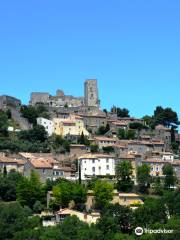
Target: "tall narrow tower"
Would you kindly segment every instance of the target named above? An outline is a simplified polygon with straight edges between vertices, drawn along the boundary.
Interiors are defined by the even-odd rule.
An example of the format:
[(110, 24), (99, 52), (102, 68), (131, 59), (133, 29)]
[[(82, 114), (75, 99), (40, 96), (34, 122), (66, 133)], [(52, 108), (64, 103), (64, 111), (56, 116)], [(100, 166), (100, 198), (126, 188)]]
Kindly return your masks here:
[(85, 81), (84, 86), (85, 103), (85, 106), (88, 106), (99, 107), (98, 90), (97, 84), (97, 80), (95, 79), (89, 79)]

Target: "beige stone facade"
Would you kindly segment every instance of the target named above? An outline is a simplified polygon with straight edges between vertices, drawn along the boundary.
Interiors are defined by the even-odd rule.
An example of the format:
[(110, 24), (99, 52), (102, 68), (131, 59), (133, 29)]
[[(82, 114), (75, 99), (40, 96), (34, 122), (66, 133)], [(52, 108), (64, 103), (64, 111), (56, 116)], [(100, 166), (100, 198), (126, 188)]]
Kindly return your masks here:
[(83, 132), (84, 136), (89, 136), (89, 132), (85, 129), (84, 124), (81, 117), (73, 115), (69, 116), (71, 117), (65, 119), (55, 118), (53, 120), (54, 130), (54, 132), (56, 135), (67, 136), (67, 135), (80, 136)]

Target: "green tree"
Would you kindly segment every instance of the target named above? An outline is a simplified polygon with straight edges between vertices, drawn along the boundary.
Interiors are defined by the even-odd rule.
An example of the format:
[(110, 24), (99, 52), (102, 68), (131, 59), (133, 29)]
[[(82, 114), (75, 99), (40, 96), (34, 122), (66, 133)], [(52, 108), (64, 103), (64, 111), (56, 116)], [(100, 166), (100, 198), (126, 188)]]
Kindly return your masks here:
[(44, 207), (40, 201), (36, 201), (33, 206), (33, 212), (36, 213), (41, 213), (41, 211), (42, 211)]
[(87, 147), (90, 143), (87, 137), (83, 135), (85, 134), (82, 132), (80, 137), (78, 139), (78, 143), (80, 144), (87, 145)]
[(155, 177), (154, 181), (152, 185), (153, 193), (157, 195), (161, 195), (159, 196), (163, 195), (163, 185), (162, 185), (160, 177)]
[(96, 208), (101, 209), (103, 209), (108, 206), (110, 202), (113, 198), (113, 188), (112, 184), (109, 183), (105, 181), (97, 180), (95, 183), (93, 190), (94, 192), (95, 202)]
[(39, 226), (40, 225), (40, 221), (38, 217), (35, 217), (29, 218), (29, 214), (30, 212), (25, 207), (23, 208), (19, 203), (15, 202), (11, 202), (9, 203), (1, 203), (0, 206), (0, 240), (8, 240), (13, 239), (14, 236), (20, 232), (22, 232), (24, 230), (29, 230)]
[(123, 191), (127, 192), (132, 190), (133, 186), (132, 175), (133, 170), (131, 162), (129, 161), (123, 160), (125, 161), (119, 162), (116, 166), (116, 172), (117, 184), (117, 188), (119, 191)]
[(125, 130), (120, 128), (118, 131), (117, 135), (119, 139), (126, 139), (126, 131)]
[(60, 153), (70, 152), (70, 142), (67, 140), (63, 138), (61, 137), (63, 136), (54, 135), (51, 140), (53, 141), (51, 142), (52, 148), (55, 152)]
[(31, 141), (34, 142), (45, 142), (47, 139), (47, 133), (44, 127), (39, 125), (35, 126), (34, 125), (33, 129), (21, 131), (18, 135), (19, 139), (24, 140), (31, 142)]
[(142, 120), (144, 120), (145, 124), (152, 129), (154, 128), (154, 118), (152, 116), (146, 115), (144, 116), (143, 116)]
[(169, 163), (168, 163), (164, 165), (163, 168), (163, 175), (165, 176), (164, 183), (164, 187), (169, 189), (169, 188), (174, 186), (175, 184), (175, 178), (173, 168), (171, 164)]
[(166, 210), (167, 212), (165, 205), (163, 204), (161, 199), (149, 198), (147, 198), (144, 203), (144, 205), (140, 206), (134, 213), (135, 218), (135, 222), (136, 226), (147, 227), (157, 222), (164, 223), (166, 223), (167, 219), (167, 215)]
[(180, 188), (178, 188), (174, 191), (172, 191), (166, 190), (161, 199), (162, 203), (166, 206), (167, 212), (167, 213), (170, 217), (174, 217), (172, 216), (179, 218), (180, 216)]
[(68, 207), (69, 203), (73, 200), (75, 203), (76, 208), (80, 209), (84, 207), (84, 204), (86, 200), (87, 192), (86, 188), (83, 185), (77, 184), (67, 180), (61, 179), (59, 183), (53, 187), (53, 194), (55, 198), (55, 204), (58, 206), (64, 207)]
[(129, 123), (129, 128), (132, 129), (140, 131), (140, 130), (148, 128), (145, 126), (145, 125), (139, 122), (131, 122), (133, 123)]
[(108, 112), (107, 109), (103, 109), (103, 112), (106, 113), (106, 116)]
[(36, 119), (38, 118), (38, 114), (35, 107), (31, 106), (29, 106), (23, 105), (20, 110), (23, 117), (24, 117), (25, 119), (26, 117), (29, 122), (30, 123), (34, 125), (38, 124), (37, 123), (37, 120)]
[(119, 139), (135, 139), (136, 135), (136, 134), (135, 130), (131, 129), (127, 130), (121, 129), (119, 129), (117, 135)]
[(111, 113), (113, 113), (117, 114), (117, 116), (122, 118), (125, 117), (130, 117), (129, 112), (129, 110), (125, 108), (121, 108), (114, 106), (111, 108)]
[(43, 105), (41, 104), (34, 107), (35, 106), (29, 106), (23, 105), (20, 110), (23, 117), (28, 119), (27, 120), (32, 124), (35, 125), (37, 124), (37, 119), (38, 117), (42, 117), (49, 118), (49, 116), (48, 109)]
[(4, 177), (7, 176), (7, 169), (5, 165), (3, 168), (3, 175)]
[(106, 154), (113, 153), (114, 152), (114, 148), (112, 146), (109, 146), (101, 148), (103, 149), (103, 152), (108, 153)]
[(135, 139), (136, 138), (136, 134), (135, 130), (131, 129), (129, 129), (128, 131), (127, 129), (126, 135), (126, 139)]
[(110, 129), (110, 127), (108, 123), (107, 122), (106, 126), (103, 126), (103, 125), (99, 127), (97, 131), (97, 135), (103, 135), (109, 131)]
[(0, 199), (4, 201), (15, 201), (16, 199), (16, 186), (21, 179), (22, 179), (22, 175), (14, 171), (10, 171), (7, 175), (0, 175)]
[(8, 135), (8, 130), (7, 132), (8, 124), (8, 117), (6, 113), (1, 110), (0, 111), (0, 137), (7, 137)]
[(113, 217), (114, 221), (116, 224), (118, 231), (125, 233), (130, 233), (132, 230), (134, 226), (134, 218), (132, 210), (128, 207), (117, 204), (112, 204), (106, 209), (105, 213), (108, 217), (109, 216)]
[(94, 153), (98, 152), (99, 150), (98, 145), (96, 144), (91, 144), (90, 147), (91, 152)]
[(147, 164), (143, 164), (140, 166), (138, 166), (137, 171), (137, 179), (138, 183), (139, 191), (143, 193), (147, 193), (149, 187), (150, 181), (150, 168)]
[(32, 171), (31, 174), (30, 179), (29, 179), (25, 177), (17, 184), (16, 192), (17, 194), (17, 199), (23, 206), (25, 205), (33, 209), (33, 207), (36, 201), (40, 201), (42, 204), (45, 203), (46, 196), (45, 195), (44, 189), (42, 183), (41, 183), (38, 175), (36, 172)]
[(171, 124), (175, 124), (178, 125), (179, 123), (178, 117), (177, 113), (170, 108), (164, 108), (160, 106), (157, 106), (154, 112), (154, 115), (155, 125), (160, 124), (162, 124), (169, 127)]

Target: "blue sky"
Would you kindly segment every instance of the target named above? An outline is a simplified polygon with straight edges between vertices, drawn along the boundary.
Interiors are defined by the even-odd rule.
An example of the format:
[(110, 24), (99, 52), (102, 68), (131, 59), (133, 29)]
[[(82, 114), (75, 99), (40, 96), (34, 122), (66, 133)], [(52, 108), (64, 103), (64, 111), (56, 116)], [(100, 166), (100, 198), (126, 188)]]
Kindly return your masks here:
[(15, 96), (27, 104), (31, 91), (47, 91), (54, 95), (57, 88), (63, 89), (68, 94), (72, 94), (76, 96), (83, 95), (83, 81), (88, 78), (97, 78), (102, 108), (109, 108), (114, 104), (120, 107), (127, 107), (130, 111), (131, 115), (140, 117), (146, 114), (153, 114), (154, 107), (159, 105), (172, 107), (180, 115), (180, 18), (180, 0), (174, 0), (108, 0), (33, 0), (29, 1), (19, 0), (0, 1), (0, 94), (7, 94)]

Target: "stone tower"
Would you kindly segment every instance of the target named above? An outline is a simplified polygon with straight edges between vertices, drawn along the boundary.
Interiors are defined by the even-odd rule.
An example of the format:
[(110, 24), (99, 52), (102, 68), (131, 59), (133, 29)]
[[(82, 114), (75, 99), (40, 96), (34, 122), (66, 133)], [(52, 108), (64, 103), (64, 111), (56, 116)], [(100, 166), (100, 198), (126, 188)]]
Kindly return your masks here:
[(98, 90), (97, 84), (97, 80), (95, 79), (91, 79), (89, 80), (90, 79), (86, 80), (84, 84), (85, 106), (95, 107), (99, 107)]

